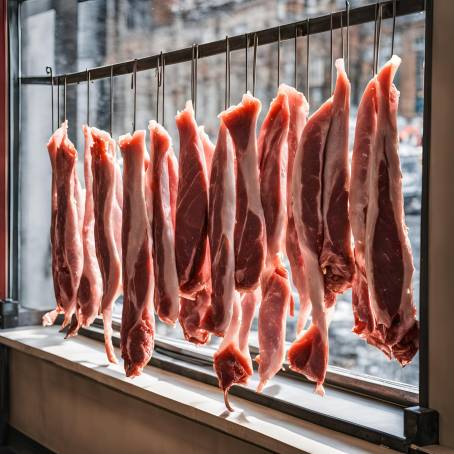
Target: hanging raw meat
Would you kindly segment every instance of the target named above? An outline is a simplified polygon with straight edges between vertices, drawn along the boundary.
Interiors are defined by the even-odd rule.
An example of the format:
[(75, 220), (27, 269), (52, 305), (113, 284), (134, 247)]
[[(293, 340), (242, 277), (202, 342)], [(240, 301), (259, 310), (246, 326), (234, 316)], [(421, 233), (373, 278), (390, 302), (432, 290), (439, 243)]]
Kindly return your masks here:
[[(235, 292), (233, 299), (233, 305), (231, 320), (218, 350), (214, 355), (214, 368), (218, 378), (219, 386), (224, 391), (224, 401), (226, 406), (229, 411), (233, 411), (228, 399), (228, 390), (235, 384), (245, 384), (253, 373), (252, 362), (249, 351), (249, 346), (247, 340), (252, 320), (250, 316), (251, 308), (254, 303), (254, 292), (249, 292), (245, 295), (252, 295), (243, 298), (243, 303), (245, 300), (246, 316), (243, 325), (242, 314), (242, 304), (238, 292)], [(252, 317), (254, 312), (252, 311)]]
[(87, 327), (92, 323), (99, 312), (102, 294), (102, 279), (96, 255), (95, 241), (94, 236), (94, 225), (93, 188), (92, 162), (91, 149), (93, 142), (90, 128), (85, 125), (82, 127), (85, 141), (84, 156), (85, 199), (85, 209), (82, 234), (83, 245), (84, 263), (82, 275), (80, 281), (77, 297), (77, 316), (76, 323), (72, 323), (68, 333), (68, 337), (77, 334), (80, 326)]
[(299, 299), (299, 309), (297, 325), (297, 333), (298, 335), (305, 326), (311, 307), (304, 274), (304, 265), (303, 258), (297, 235), (293, 213), (292, 192), (292, 185), (293, 165), (298, 146), (307, 118), (309, 106), (303, 94), (299, 92), (294, 88), (283, 84), (279, 89), (286, 94), (288, 99), (290, 118), (289, 129), (287, 138), (288, 154), (287, 179), (287, 225), (285, 243), (287, 256), (290, 264), (292, 281), (298, 293)]
[(179, 307), (179, 289), (175, 258), (175, 234), (171, 203), (171, 190), (176, 191), (175, 182), (171, 182), (176, 176), (169, 173), (169, 165), (174, 165), (174, 156), (170, 137), (166, 130), (155, 121), (151, 121), (149, 125), (151, 148), (151, 164), (146, 171), (147, 199), (147, 208), (151, 222), (150, 227), (153, 234), (153, 256), (155, 283), (154, 303), (156, 312), (160, 319), (166, 323), (174, 325), (178, 317)]
[(266, 267), (261, 279), (262, 299), (259, 314), (258, 334), (259, 342), (259, 355), (256, 359), (259, 364), (260, 381), (258, 387), (260, 393), (266, 383), (281, 369), (285, 356), (285, 338), (286, 318), (288, 313), (291, 297), (291, 291), (287, 273), (281, 261), (287, 220), (287, 163), (288, 155), (287, 138), (289, 127), (290, 115), (287, 95), (284, 90), (279, 89), (277, 96), (271, 103), (260, 132), (258, 143), (260, 166), (260, 180), (261, 200), (263, 208), (266, 227), (267, 249)]
[(208, 173), (205, 155), (203, 146), (194, 116), (192, 105), (189, 100), (184, 110), (177, 114), (176, 121), (180, 138), (178, 194), (177, 198), (175, 240), (176, 262), (179, 281), (180, 291), (184, 297), (193, 298), (195, 294), (206, 286), (208, 279), (204, 265), (207, 247), (208, 188)]
[(257, 120), (261, 109), (261, 102), (248, 93), (244, 95), (241, 103), (228, 109), (220, 114), (220, 118), (226, 126), (234, 144), (237, 166), (236, 193), (237, 200), (236, 209), (236, 220), (234, 237), (235, 245), (235, 273), (236, 289), (240, 291), (247, 291), (254, 290), (259, 284), (265, 261), (266, 251), (265, 222), (260, 197), (260, 187), (256, 131)]
[(413, 261), (404, 215), (401, 172), (398, 151), (397, 113), (399, 93), (392, 82), (401, 61), (399, 57), (393, 56), (369, 83), (359, 105), (352, 162), (352, 177), (350, 189), (350, 214), (355, 244), (356, 276), (353, 287), (353, 309), (355, 317), (354, 331), (370, 343), (384, 352), (389, 358), (394, 357), (404, 366), (411, 361), (419, 347), (419, 325), (416, 318), (412, 287)]
[(52, 136), (48, 144), (48, 150), (51, 162), (52, 170), (51, 229), (50, 233), (52, 250), (52, 271), (54, 283), (54, 288), (57, 305), (56, 309), (44, 315), (43, 322), (45, 326), (53, 324), (58, 314), (63, 312), (64, 316), (63, 328), (69, 324), (76, 309), (77, 292), (83, 268), (82, 231), (81, 219), (84, 208), (84, 194), (79, 182), (76, 169), (77, 157), (77, 152), (67, 135), (67, 123), (66, 120)]
[(101, 312), (103, 317), (105, 345), (107, 355), (110, 362), (117, 363), (112, 342), (112, 313), (115, 300), (121, 293), (121, 250), (120, 246), (121, 224), (121, 214), (117, 192), (117, 185), (118, 173), (115, 152), (115, 143), (108, 133), (91, 127), (93, 144), (91, 149), (92, 155), (94, 220), (94, 233), (96, 253), (102, 277), (103, 289), (101, 304)]
[(202, 327), (221, 337), (229, 325), (232, 314), (232, 309), (235, 287), (235, 276), (234, 229), (236, 208), (235, 185), (235, 159), (233, 145), (225, 125), (221, 122), (219, 133), (210, 174), (208, 230), (211, 264), (211, 303), (202, 323)]
[(149, 361), (152, 355), (154, 345), (155, 325), (153, 306), (154, 283), (152, 249), (152, 233), (150, 227), (152, 221), (147, 214), (147, 209), (145, 197), (145, 157), (147, 153), (145, 143), (145, 130), (135, 131), (132, 136), (128, 134), (120, 137), (119, 143), (123, 158), (123, 210), (122, 241), (123, 255), (122, 259), (123, 277), (123, 291), (124, 295), (121, 332), (121, 347), (126, 375), (132, 377), (140, 375), (143, 369)]
[(310, 118), (305, 127), (295, 159), (292, 185), (294, 218), (304, 262), (309, 296), (312, 306), (312, 322), (310, 328), (301, 334), (288, 351), (288, 357), (291, 368), (317, 383), (317, 392), (322, 394), (328, 359), (328, 334), (329, 316), (335, 302), (336, 294), (344, 291), (351, 286), (354, 270), (350, 228), (348, 216), (348, 192), (349, 178), (348, 155), (348, 134), (350, 85), (344, 69), (343, 59), (335, 61), (338, 72), (334, 95), (321, 106)]

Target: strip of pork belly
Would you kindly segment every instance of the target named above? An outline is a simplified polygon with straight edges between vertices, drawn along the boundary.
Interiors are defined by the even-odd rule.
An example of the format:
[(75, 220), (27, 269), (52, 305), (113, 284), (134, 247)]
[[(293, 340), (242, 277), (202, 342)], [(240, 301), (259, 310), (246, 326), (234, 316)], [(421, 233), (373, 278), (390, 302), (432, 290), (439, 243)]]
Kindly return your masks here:
[(235, 265), (234, 234), (236, 205), (235, 182), (235, 156), (232, 142), (224, 123), (221, 121), (218, 137), (210, 174), (208, 232), (211, 263), (211, 303), (202, 322), (202, 327), (221, 337), (229, 325), (232, 314), (235, 285)]
[(119, 143), (123, 159), (123, 208), (122, 243), (123, 291), (124, 295), (121, 332), (121, 349), (126, 375), (130, 377), (138, 376), (149, 361), (152, 355), (154, 345), (155, 325), (153, 303), (154, 285), (151, 224), (147, 210), (145, 195), (145, 156), (147, 155), (145, 143), (145, 130), (135, 131), (132, 136), (128, 134), (120, 137)]
[(399, 57), (393, 56), (377, 74), (377, 87), (378, 127), (372, 157), (369, 164), (369, 202), (366, 223), (366, 266), (371, 304), (374, 314), (376, 326), (371, 339), (378, 347), (381, 342), (402, 365), (409, 363), (418, 349), (419, 326), (416, 320), (416, 310), (413, 303), (412, 276), (414, 270), (411, 249), (404, 217), (402, 186), (402, 177), (398, 152), (397, 114), (399, 93), (393, 83), (393, 79), (401, 61)]
[(226, 126), (234, 144), (237, 166), (236, 192), (237, 196), (235, 231), (234, 235), (235, 249), (235, 273), (236, 289), (240, 291), (251, 291), (258, 287), (266, 256), (266, 237), (264, 217), (260, 196), (260, 185), (256, 131), (257, 119), (261, 109), (261, 102), (248, 93), (243, 96), (241, 103), (222, 112), (219, 116)]
[(366, 237), (366, 219), (369, 196), (368, 173), (369, 161), (373, 151), (373, 145), (377, 132), (377, 116), (378, 112), (377, 101), (377, 81), (375, 76), (367, 85), (358, 108), (351, 168), (351, 176), (349, 196), (349, 216), (353, 235), (355, 242), (354, 252), (355, 258), (355, 274), (352, 289), (352, 305), (355, 323), (353, 331), (365, 339), (375, 330), (375, 321), (371, 310), (367, 280), (365, 257)]
[(50, 233), (51, 241), (52, 271), (56, 304), (56, 309), (44, 315), (42, 322), (45, 326), (52, 325), (59, 313), (65, 313), (62, 329), (68, 325), (76, 309), (76, 297), (83, 266), (83, 261), (80, 216), (82, 193), (76, 172), (77, 152), (67, 136), (67, 122), (65, 121), (55, 132), (50, 139), (47, 146), (52, 168), (51, 209), (51, 226)]
[(166, 130), (155, 121), (151, 121), (149, 125), (151, 149), (151, 164), (146, 171), (147, 199), (147, 208), (151, 222), (150, 227), (153, 234), (153, 258), (155, 282), (154, 304), (157, 315), (163, 322), (174, 325), (178, 317), (179, 307), (179, 292), (178, 279), (175, 258), (175, 234), (171, 205), (171, 177), (169, 173), (169, 155), (173, 154), (170, 137)]
[(242, 326), (242, 311), (240, 297), (237, 291), (233, 299), (233, 307), (231, 319), (222, 341), (218, 349), (213, 358), (214, 362), (214, 368), (218, 378), (219, 386), (224, 391), (224, 401), (226, 406), (229, 411), (233, 411), (228, 399), (228, 390), (235, 384), (242, 384), (247, 383), (248, 379), (253, 373), (252, 362), (250, 356), (248, 345), (242, 342), (243, 349), (240, 348), (240, 334)]
[(203, 146), (195, 119), (192, 104), (188, 101), (184, 110), (177, 114), (176, 121), (180, 138), (178, 191), (176, 213), (175, 244), (177, 270), (181, 295), (187, 298), (191, 298), (199, 291), (205, 287), (208, 279), (204, 265), (207, 248), (208, 189), (208, 173)]
[(350, 181), (350, 171), (348, 157), (349, 112), (350, 102), (350, 84), (345, 71), (343, 58), (336, 60), (337, 78), (332, 104), (331, 122), (324, 152), (322, 193), (323, 235), (323, 246), (319, 258), (320, 266), (324, 275), (325, 291), (325, 302), (327, 309), (335, 304), (336, 294), (342, 293), (351, 287), (354, 273), (354, 264), (351, 231), (348, 213), (348, 193)]
[(291, 346), (288, 353), (288, 360), (292, 369), (303, 374), (309, 379), (317, 383), (317, 391), (322, 394), (328, 358), (328, 329), (325, 308), (324, 276), (319, 264), (319, 256), (322, 250), (323, 244), (322, 186), (323, 178), (323, 157), (331, 120), (333, 98), (330, 98), (310, 117), (304, 129), (297, 153), (295, 157), (292, 182), (292, 193), (295, 224), (304, 261), (308, 293), (312, 306), (312, 322), (310, 328), (302, 333)]
[(84, 154), (85, 203), (85, 209), (84, 213), (82, 234), (84, 261), (83, 269), (77, 295), (77, 319), (76, 323), (72, 323), (68, 333), (68, 337), (76, 335), (81, 325), (87, 327), (92, 323), (99, 312), (102, 294), (102, 279), (96, 254), (94, 230), (93, 182), (91, 149), (93, 142), (90, 128), (85, 125), (82, 127), (85, 141)]
[(291, 270), (291, 276), (293, 283), (297, 290), (299, 297), (299, 309), (297, 325), (297, 333), (299, 334), (305, 326), (311, 308), (310, 301), (305, 282), (303, 258), (297, 235), (293, 213), (292, 192), (292, 185), (293, 165), (299, 142), (308, 117), (309, 106), (306, 99), (302, 93), (298, 92), (295, 88), (282, 84), (279, 89), (287, 95), (290, 115), (290, 121), (287, 139), (288, 153), (287, 180), (287, 223), (285, 243), (285, 247)]
[(96, 254), (102, 277), (103, 289), (101, 304), (101, 312), (103, 317), (105, 349), (109, 362), (117, 363), (112, 342), (112, 314), (114, 302), (121, 292), (121, 252), (118, 247), (118, 224), (116, 181), (116, 161), (112, 149), (112, 139), (108, 133), (95, 128), (91, 128), (93, 142), (91, 151), (92, 155), (93, 189), (94, 217), (95, 221), (94, 232)]
[(277, 97), (271, 102), (270, 107), (262, 126), (259, 137), (260, 177), (261, 197), (266, 227), (267, 245), (267, 254), (266, 267), (261, 279), (262, 299), (259, 314), (258, 334), (259, 342), (259, 354), (258, 358), (260, 381), (258, 387), (260, 393), (266, 383), (281, 369), (285, 354), (285, 337), (286, 319), (291, 299), (291, 291), (287, 273), (281, 262), (284, 237), (286, 231), (287, 211), (287, 139), (290, 117), (287, 94), (279, 89)]

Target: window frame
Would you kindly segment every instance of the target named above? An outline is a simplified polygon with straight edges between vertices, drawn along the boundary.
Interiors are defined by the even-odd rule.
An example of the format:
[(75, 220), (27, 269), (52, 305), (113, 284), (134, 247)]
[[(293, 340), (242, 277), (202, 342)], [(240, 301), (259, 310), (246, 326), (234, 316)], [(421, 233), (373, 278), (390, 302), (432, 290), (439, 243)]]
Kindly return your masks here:
[[(384, 401), (392, 405), (397, 405), (403, 408), (416, 405), (428, 409), (429, 396), (428, 349), (428, 206), (431, 100), (432, 41), (433, 0), (407, 0), (404, 5), (397, 3), (398, 11), (412, 8), (416, 11), (425, 11), (425, 57), (424, 80), (424, 109), (423, 116), (424, 128), (423, 143), (421, 228), (420, 287), (420, 340), (419, 391), (417, 395), (408, 388), (400, 386), (396, 383), (378, 379), (370, 380), (366, 378), (344, 373), (338, 368), (329, 368), (326, 381), (327, 388), (334, 387)], [(20, 90), (22, 84), (49, 84), (48, 77), (21, 77), (20, 66), (21, 39), (20, 34), (20, 7), (25, 0), (8, 1), (9, 73), (9, 140), (7, 170), (10, 179), (3, 181), (8, 194), (8, 218), (9, 228), (6, 234), (9, 246), (9, 253), (3, 262), (8, 273), (8, 289), (0, 304), (0, 315), (12, 310), (12, 317), (1, 316), (0, 327), (11, 327), (39, 323), (44, 311), (28, 310), (20, 307), (19, 293), (19, 198), (20, 144)], [(186, 370), (181, 369), (182, 375), (212, 383), (212, 379), (207, 379), (194, 372), (190, 365), (199, 362), (212, 366), (208, 355), (201, 350), (196, 354), (188, 349), (181, 349), (178, 342), (158, 337), (156, 341), (156, 348), (161, 352), (171, 357), (177, 355), (188, 363)], [(312, 417), (303, 411), (299, 417), (342, 432), (353, 433), (358, 437), (378, 443), (383, 443), (400, 450), (408, 445), (408, 439), (398, 441), (380, 437), (370, 428), (353, 428), (340, 422), (335, 418), (320, 419)], [(355, 25), (370, 21), (370, 15), (375, 4), (355, 9), (364, 11), (362, 18), (355, 19), (354, 10), (350, 11), (350, 24)], [(271, 407), (277, 405), (268, 398), (262, 400), (242, 391), (240, 387), (233, 387), (231, 392)], [(311, 19), (311, 34), (320, 33), (323, 29), (323, 24), (329, 21), (330, 15)], [(92, 328), (81, 330), (81, 334), (100, 340), (99, 331), (102, 326), (102, 320), (96, 320)], [(286, 367), (282, 374), (298, 381), (308, 382), (303, 376), (292, 372)], [(147, 69), (156, 64), (156, 56), (148, 57), (146, 64), (139, 69)], [(384, 13), (388, 13), (393, 3), (388, 0), (383, 3)], [(127, 64), (118, 64), (119, 68), (125, 73), (129, 70)], [(154, 365), (152, 360), (153, 365), (164, 368), (169, 367), (164, 361)], [(107, 77), (100, 71), (98, 76)], [(92, 79), (98, 77), (92, 72)], [(281, 410), (286, 412), (285, 404)], [(212, 50), (220, 50), (213, 46)], [(287, 406), (287, 412), (292, 411)], [(200, 53), (203, 46), (199, 46)]]

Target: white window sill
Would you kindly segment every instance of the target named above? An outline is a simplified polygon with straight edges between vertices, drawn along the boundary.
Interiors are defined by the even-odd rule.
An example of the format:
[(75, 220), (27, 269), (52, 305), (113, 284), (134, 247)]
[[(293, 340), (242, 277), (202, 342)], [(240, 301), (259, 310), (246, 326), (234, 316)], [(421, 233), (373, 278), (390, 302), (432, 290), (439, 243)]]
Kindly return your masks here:
[[(362, 453), (390, 453), (395, 451), (360, 440), (356, 438), (333, 431), (234, 396), (229, 397), (236, 411), (232, 413), (227, 412), (224, 405), (222, 393), (212, 386), (171, 373), (155, 367), (147, 367), (142, 376), (132, 380), (125, 377), (122, 365), (112, 365), (107, 362), (102, 343), (80, 336), (66, 341), (57, 328), (29, 327), (0, 331), (0, 343), (43, 360), (51, 362), (65, 369), (89, 378), (128, 395), (201, 423), (246, 441), (276, 452), (334, 453), (347, 452), (351, 454)], [(319, 403), (323, 406), (328, 403), (323, 401)]]

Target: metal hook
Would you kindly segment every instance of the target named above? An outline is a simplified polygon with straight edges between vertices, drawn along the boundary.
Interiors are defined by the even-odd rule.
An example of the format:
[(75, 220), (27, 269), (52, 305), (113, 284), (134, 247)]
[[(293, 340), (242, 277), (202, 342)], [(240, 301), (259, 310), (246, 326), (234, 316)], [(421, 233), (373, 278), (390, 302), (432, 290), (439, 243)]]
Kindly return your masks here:
[(257, 33), (254, 33), (254, 38), (253, 57), (253, 88), (252, 92), (253, 96), (255, 96), (256, 76), (256, 71), (257, 55), (258, 37)]
[(90, 99), (90, 72), (87, 67), (86, 71), (87, 77), (87, 126), (89, 126), (90, 122)]
[(226, 46), (225, 67), (225, 109), (229, 108), (230, 102), (230, 44), (228, 35), (226, 35)]
[[(53, 72), (52, 67), (48, 66), (46, 66), (46, 74), (50, 74), (51, 90), (51, 123), (51, 129), (53, 133), (54, 123), (54, 89)], [(58, 125), (57, 123), (57, 127), (58, 129)]]
[(194, 43), (192, 47), (191, 76), (191, 97), (193, 105), (194, 113), (194, 117), (196, 117), (197, 107), (197, 89), (198, 55), (198, 44)]
[(294, 44), (294, 86), (296, 90), (297, 88), (297, 47), (298, 29), (298, 25), (295, 25)]
[(162, 119), (161, 123), (163, 127), (165, 123), (165, 55), (162, 54), (162, 51), (161, 54), (161, 77), (162, 97)]
[(310, 49), (310, 20), (308, 17), (306, 20), (307, 24), (306, 37), (307, 41), (306, 48), (306, 97), (308, 104), (310, 100), (310, 88), (309, 79)]
[(68, 120), (67, 119), (67, 77), (65, 74), (64, 79), (64, 121)]
[(347, 66), (346, 64), (347, 70), (347, 75), (349, 75), (350, 66), (349, 51), (349, 35), (350, 15), (350, 4), (349, 0), (346, 0), (346, 14), (347, 18), (346, 25), (346, 54)]
[(133, 96), (133, 122), (132, 126), (133, 132), (135, 132), (136, 126), (136, 109), (137, 103), (136, 105), (137, 85), (137, 59), (134, 60), (133, 68), (133, 72), (131, 82), (131, 87), (134, 91)]
[(277, 85), (279, 88), (280, 82), (280, 59), (281, 39), (281, 28), (279, 25), (278, 30), (277, 50)]
[(113, 65), (111, 65), (110, 70), (110, 119), (109, 124), (110, 134), (112, 137), (113, 133), (113, 110), (114, 106), (113, 99)]
[(157, 85), (156, 106), (156, 121), (159, 122), (159, 104), (160, 88), (162, 84), (162, 73), (161, 69), (162, 61), (162, 50), (160, 54), (157, 58), (156, 75), (157, 81)]
[(57, 78), (57, 127), (59, 126), (60, 122), (60, 80), (61, 79)]
[(331, 11), (330, 16), (330, 92), (332, 95), (333, 89), (333, 14)]
[(391, 49), (391, 57), (393, 56), (394, 52), (395, 33), (396, 19), (396, 0), (393, 0), (393, 5), (392, 14), (393, 18), (392, 27)]
[(381, 30), (382, 6), (378, 0), (375, 6), (375, 18), (374, 41), (374, 45), (373, 68), (373, 75), (375, 76), (378, 71), (379, 58), (380, 36)]
[(248, 54), (249, 40), (249, 36), (246, 32), (245, 37), (246, 42), (245, 49), (245, 94), (248, 90)]
[(343, 60), (345, 56), (344, 51), (344, 33), (343, 20), (343, 16), (341, 12), (340, 17), (340, 23), (341, 41), (341, 56)]

